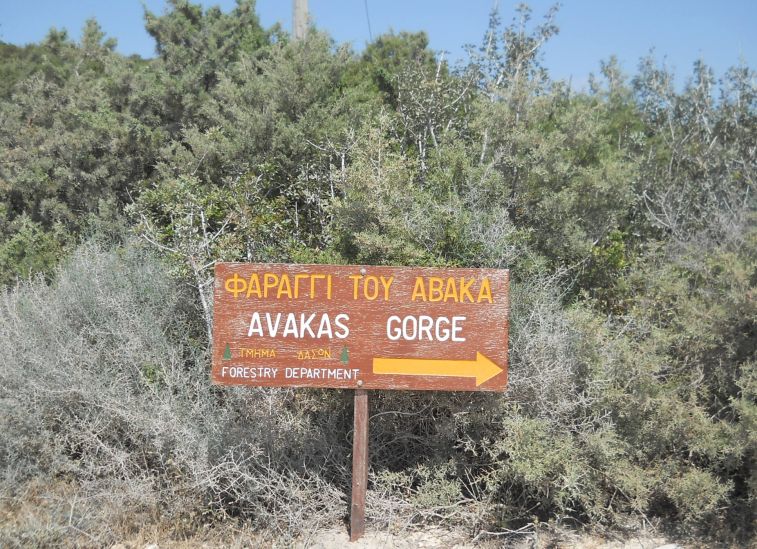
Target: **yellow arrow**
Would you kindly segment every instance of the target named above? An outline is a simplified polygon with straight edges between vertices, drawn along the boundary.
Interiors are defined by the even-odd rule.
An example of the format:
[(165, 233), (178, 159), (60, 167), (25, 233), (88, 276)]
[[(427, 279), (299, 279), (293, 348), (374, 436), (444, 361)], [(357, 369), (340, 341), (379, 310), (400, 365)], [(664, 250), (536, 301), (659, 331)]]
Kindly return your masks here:
[(373, 358), (373, 374), (380, 374), (411, 375), (418, 376), (469, 377), (476, 377), (476, 386), (480, 385), (503, 371), (500, 367), (484, 355), (477, 351), (475, 360), (449, 360), (406, 358)]

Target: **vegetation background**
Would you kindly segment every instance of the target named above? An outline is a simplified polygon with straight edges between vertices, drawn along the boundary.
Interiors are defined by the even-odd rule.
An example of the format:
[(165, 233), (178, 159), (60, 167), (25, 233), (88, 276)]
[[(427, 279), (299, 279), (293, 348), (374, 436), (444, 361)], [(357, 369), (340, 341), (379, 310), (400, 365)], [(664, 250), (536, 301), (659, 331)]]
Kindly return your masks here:
[(481, 44), (463, 64), (451, 68), (430, 49), (424, 32), (380, 35), (359, 56), (313, 28), (302, 42), (259, 23), (253, 0), (241, 0), (231, 13), (174, 0), (165, 14), (146, 13), (146, 27), (158, 46), (155, 60), (120, 56), (94, 20), (88, 22), (78, 44), (54, 29), (42, 43), (21, 47), (0, 43), (0, 423), (0, 545), (12, 547), (108, 545), (157, 525), (174, 540), (232, 523), (281, 544), (345, 519), (350, 481), (351, 395), (344, 391), (236, 389), (211, 386), (208, 372), (213, 262), (221, 260), (491, 267), (512, 269), (511, 386), (507, 394), (377, 392), (371, 401), (369, 527), (396, 529), (442, 524), (480, 540), (560, 528), (618, 531), (648, 526), (703, 543), (748, 544), (754, 541), (757, 366), (757, 83), (753, 69), (739, 64), (717, 78), (703, 62), (696, 63), (684, 89), (675, 90), (672, 74), (653, 58), (641, 59), (636, 75), (624, 75), (610, 56), (585, 92), (551, 79), (540, 63), (540, 47), (557, 32), (555, 9), (534, 20), (524, 5), (509, 23), (493, 12)]

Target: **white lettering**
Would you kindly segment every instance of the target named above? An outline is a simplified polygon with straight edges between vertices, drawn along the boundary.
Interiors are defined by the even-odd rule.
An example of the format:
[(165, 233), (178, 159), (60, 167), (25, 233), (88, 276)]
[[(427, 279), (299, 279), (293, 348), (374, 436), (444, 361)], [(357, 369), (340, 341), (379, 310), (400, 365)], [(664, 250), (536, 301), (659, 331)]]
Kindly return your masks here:
[(457, 324), (458, 321), (462, 322), (466, 320), (466, 317), (462, 316), (456, 316), (452, 318), (452, 341), (459, 342), (465, 342), (465, 337), (459, 337), (457, 334), (462, 331), (462, 326)]
[(429, 316), (421, 315), (418, 321), (418, 339), (423, 340), (425, 333), (429, 341), (434, 341), (431, 331), (434, 324), (434, 320)]
[(270, 313), (266, 313), (266, 319), (270, 337), (275, 337), (277, 333), (279, 324), (281, 317), (281, 313), (276, 314), (276, 323), (272, 325), (271, 321), (271, 317)]
[(330, 321), (328, 314), (322, 314), (321, 321), (318, 329), (317, 338), (321, 338), (325, 335), (327, 335), (329, 339), (333, 338), (333, 334)]
[[(251, 316), (248, 332), (248, 337), (265, 337), (274, 338), (278, 336), (284, 338), (291, 337), (297, 339), (317, 339), (326, 338), (331, 339), (335, 338), (344, 339), (348, 337), (350, 333), (349, 324), (349, 315), (344, 313), (337, 314), (332, 323), (328, 313), (322, 313), (319, 318), (317, 313), (286, 313), (284, 320), (281, 313), (265, 313), (265, 324), (263, 320), (263, 314), (255, 311)], [(316, 322), (319, 327), (315, 329)]]
[(349, 327), (345, 323), (349, 321), (349, 315), (341, 313), (337, 315), (334, 320), (335, 324), (341, 331), (335, 332), (336, 337), (340, 339), (346, 339), (349, 335)]
[(297, 328), (297, 321), (296, 317), (294, 313), (288, 313), (282, 337), (286, 337), (290, 335), (294, 336), (295, 338), (299, 338), (299, 334)]
[(299, 337), (304, 338), (305, 331), (309, 332), (311, 339), (316, 337), (314, 333), (310, 327), (310, 322), (316, 317), (315, 313), (311, 314), (305, 321), (305, 317), (306, 319), (305, 313), (301, 313), (300, 318), (300, 333)]
[(248, 333), (248, 337), (252, 337), (254, 335), (258, 335), (259, 337), (263, 337), (263, 330), (260, 315), (257, 311), (252, 316)]
[(400, 316), (393, 315), (388, 318), (387, 323), (387, 336), (390, 340), (395, 341), (399, 340), (402, 335), (402, 329), (398, 326), (392, 327), (392, 323), (400, 323), (401, 321)]
[(466, 320), (466, 316), (455, 316), (450, 319), (446, 317), (439, 317), (435, 318), (424, 315), (417, 317), (410, 315), (401, 318), (395, 314), (387, 318), (386, 329), (387, 338), (392, 341), (413, 341), (417, 340), (442, 341), (465, 342), (466, 338), (462, 335), (463, 327), (462, 323)]

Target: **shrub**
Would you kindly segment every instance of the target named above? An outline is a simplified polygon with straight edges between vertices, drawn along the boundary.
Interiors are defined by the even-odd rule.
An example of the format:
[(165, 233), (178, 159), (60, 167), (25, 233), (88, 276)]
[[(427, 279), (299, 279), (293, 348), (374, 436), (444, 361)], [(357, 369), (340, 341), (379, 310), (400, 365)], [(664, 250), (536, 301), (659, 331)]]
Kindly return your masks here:
[(59, 531), (86, 544), (107, 544), (126, 534), (140, 520), (165, 520), (177, 533), (190, 532), (207, 519), (236, 515), (285, 536), (299, 533), (323, 521), (336, 521), (345, 513), (344, 493), (348, 443), (344, 439), (345, 407), (339, 396), (274, 390), (220, 390), (210, 385), (202, 320), (182, 282), (167, 275), (167, 269), (152, 255), (131, 243), (110, 252), (91, 242), (78, 249), (57, 274), (51, 286), (38, 278), (3, 292), (0, 310), (0, 485), (10, 508), (21, 508), (32, 484), (67, 502), (67, 512), (50, 512), (45, 522), (0, 529), (1, 542), (35, 545)]

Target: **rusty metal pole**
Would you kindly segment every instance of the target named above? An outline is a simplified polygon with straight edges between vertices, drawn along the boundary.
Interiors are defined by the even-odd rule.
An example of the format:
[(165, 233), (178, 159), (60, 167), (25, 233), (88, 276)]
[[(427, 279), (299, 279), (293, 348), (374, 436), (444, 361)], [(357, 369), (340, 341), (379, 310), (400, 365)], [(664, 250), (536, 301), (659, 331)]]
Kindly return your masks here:
[(368, 394), (366, 389), (356, 389), (354, 396), (354, 421), (353, 444), (352, 489), (352, 498), (350, 520), (350, 541), (355, 541), (362, 537), (365, 531), (365, 506), (368, 472)]

